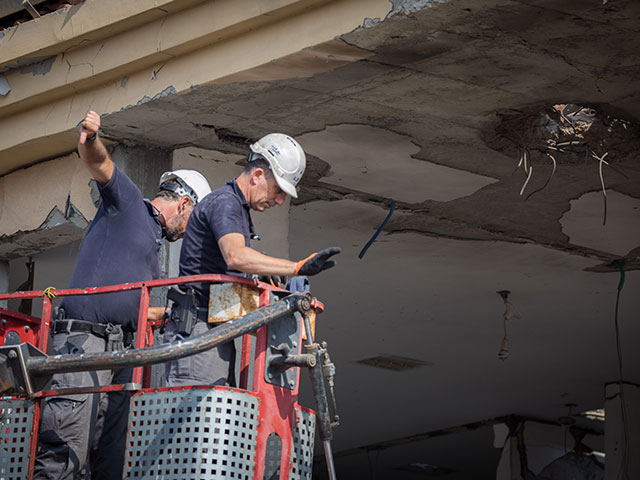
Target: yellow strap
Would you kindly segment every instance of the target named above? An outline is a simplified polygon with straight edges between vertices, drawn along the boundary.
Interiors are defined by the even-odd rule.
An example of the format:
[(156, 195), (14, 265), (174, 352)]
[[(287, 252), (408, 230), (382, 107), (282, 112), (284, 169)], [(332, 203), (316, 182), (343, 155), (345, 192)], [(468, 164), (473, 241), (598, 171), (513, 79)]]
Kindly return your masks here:
[(44, 290), (42, 294), (43, 297), (46, 296), (50, 299), (52, 299), (56, 298), (55, 289), (56, 291), (55, 287), (50, 286), (45, 289)]

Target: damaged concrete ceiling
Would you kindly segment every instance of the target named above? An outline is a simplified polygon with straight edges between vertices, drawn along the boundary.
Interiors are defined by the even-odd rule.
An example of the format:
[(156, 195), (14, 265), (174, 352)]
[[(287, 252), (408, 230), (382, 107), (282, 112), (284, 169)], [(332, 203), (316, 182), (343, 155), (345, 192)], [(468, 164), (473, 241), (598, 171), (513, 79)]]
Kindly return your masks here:
[[(114, 139), (170, 147), (187, 144), (235, 153), (243, 152), (250, 141), (277, 129), (299, 137), (311, 155), (311, 166), (299, 204), (318, 199), (333, 200), (348, 197), (388, 206), (394, 200), (402, 214), (390, 220), (388, 232), (408, 231), (465, 239), (487, 239), (534, 243), (589, 256), (607, 265), (612, 259), (629, 254), (627, 264), (631, 269), (639, 266), (637, 243), (623, 253), (564, 232), (560, 220), (581, 196), (601, 190), (599, 162), (591, 155), (609, 153), (602, 173), (607, 190), (620, 193), (610, 196), (607, 207), (610, 223), (622, 211), (634, 212), (634, 198), (640, 197), (640, 167), (637, 160), (640, 105), (637, 86), (628, 80), (640, 74), (638, 24), (640, 8), (636, 2), (523, 2), (519, 1), (477, 2), (455, 1), (434, 5), (430, 2), (394, 2), (397, 14), (331, 41), (331, 56), (348, 55), (351, 61), (325, 72), (313, 62), (295, 55), (184, 94), (170, 96), (106, 117), (106, 133)], [(572, 104), (594, 108), (600, 124), (608, 125), (617, 118), (624, 134), (615, 136), (617, 143), (607, 139), (612, 130), (604, 128), (578, 146), (550, 151), (536, 130), (542, 119), (564, 121), (553, 105)], [(523, 195), (519, 193), (528, 175), (517, 163), (526, 148), (533, 172)], [(637, 232), (616, 230), (612, 235), (632, 245)], [(604, 205), (593, 205), (593, 216), (604, 216)], [(543, 190), (554, 166), (547, 153), (554, 155), (558, 167)], [(295, 78), (281, 79), (284, 71)]]
[[(640, 309), (637, 287), (640, 262), (640, 172), (639, 151), (640, 92), (634, 78), (640, 78), (640, 3), (632, 1), (522, 0), (392, 1), (391, 15), (326, 43), (181, 94), (169, 94), (103, 118), (105, 136), (116, 141), (171, 149), (190, 146), (243, 155), (251, 141), (276, 130), (296, 136), (310, 155), (300, 197), (291, 207), (290, 253), (294, 259), (333, 244), (344, 247), (337, 268), (313, 280), (313, 292), (328, 305), (317, 330), (328, 341), (339, 372), (339, 400), (343, 425), (336, 438), (336, 451), (510, 414), (556, 421), (574, 403), (576, 411), (603, 406), (604, 383), (618, 380), (613, 319), (618, 267), (610, 263), (624, 256), (627, 275), (620, 311), (625, 380), (640, 383), (640, 355), (633, 345), (640, 334), (640, 326), (632, 322)], [(422, 361), (427, 365), (400, 372), (370, 367), (358, 361), (385, 354)], [(504, 304), (496, 291), (506, 289), (520, 317), (508, 320), (509, 357), (501, 362), (497, 355), (504, 333)], [(387, 215), (393, 202), (395, 210), (379, 238), (361, 260), (357, 256)], [(590, 118), (588, 129), (580, 112)], [(601, 184), (606, 185), (606, 208)]]

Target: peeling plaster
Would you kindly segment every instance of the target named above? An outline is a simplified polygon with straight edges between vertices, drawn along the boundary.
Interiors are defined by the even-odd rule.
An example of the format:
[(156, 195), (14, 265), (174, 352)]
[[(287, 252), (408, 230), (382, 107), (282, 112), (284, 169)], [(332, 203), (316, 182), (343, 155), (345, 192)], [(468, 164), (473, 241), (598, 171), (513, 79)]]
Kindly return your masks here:
[[(148, 102), (170, 95), (177, 93), (176, 89), (172, 86), (166, 87), (166, 89), (152, 97), (151, 98), (145, 95), (142, 99), (137, 102), (136, 105), (141, 105)], [(132, 107), (134, 106), (130, 105), (122, 108), (121, 111)]]
[(53, 66), (55, 60), (58, 56), (50, 56), (46, 57), (43, 57), (39, 59), (32, 59), (34, 62), (27, 65), (21, 67), (20, 72), (22, 74), (26, 74), (31, 73), (35, 76), (38, 75), (45, 75), (50, 72)]
[(426, 8), (432, 8), (440, 4), (447, 3), (451, 0), (388, 0), (392, 3), (392, 8), (387, 17), (388, 18), (394, 15), (399, 14), (408, 15), (417, 12)]
[(363, 28), (371, 28), (375, 26), (381, 22), (381, 18), (375, 17), (377, 18), (365, 18), (362, 25)]
[(0, 74), (0, 95), (6, 95), (11, 90), (11, 86), (9, 84), (6, 78), (3, 74)]
[(56, 207), (53, 208), (38, 230), (51, 229), (70, 222), (77, 227), (81, 229), (84, 229), (88, 227), (89, 223), (82, 214), (72, 203), (68, 202), (66, 208), (65, 214)]
[(0, 178), (0, 236), (11, 236), (19, 232), (29, 232), (41, 228), (51, 213), (52, 209), (56, 208), (69, 218), (81, 217), (85, 219), (92, 219), (96, 210), (91, 199), (89, 184), (91, 177), (83, 163), (75, 153), (71, 155), (39, 164), (27, 169), (20, 170)]
[(571, 243), (600, 250), (614, 255), (625, 256), (633, 249), (640, 247), (640, 200), (614, 191), (607, 191), (608, 212), (606, 225), (602, 226), (603, 210), (603, 201), (602, 192), (590, 192), (571, 202), (571, 209), (563, 215), (560, 221), (563, 233), (569, 237)]

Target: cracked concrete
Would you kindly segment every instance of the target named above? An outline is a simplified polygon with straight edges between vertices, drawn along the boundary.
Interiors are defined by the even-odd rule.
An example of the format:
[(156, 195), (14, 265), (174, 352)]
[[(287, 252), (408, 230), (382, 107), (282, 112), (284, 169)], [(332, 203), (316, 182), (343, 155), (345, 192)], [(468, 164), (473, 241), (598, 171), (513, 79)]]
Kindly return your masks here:
[[(370, 28), (358, 29), (339, 38), (345, 44), (367, 54), (358, 60), (327, 71), (286, 78), (261, 66), (216, 85), (196, 88), (184, 95), (167, 97), (134, 110), (111, 115), (104, 121), (110, 137), (155, 143), (166, 147), (191, 145), (240, 154), (249, 142), (272, 130), (282, 130), (308, 140), (312, 163), (325, 173), (305, 180), (300, 202), (351, 196), (362, 201), (405, 204), (412, 215), (390, 222), (386, 230), (414, 231), (459, 238), (498, 238), (508, 241), (537, 243), (568, 252), (594, 257), (606, 264), (618, 256), (609, 250), (572, 243), (560, 226), (559, 220), (570, 208), (570, 202), (600, 187), (595, 160), (592, 171), (560, 158), (553, 179), (540, 191), (551, 171), (551, 162), (542, 152), (534, 158), (534, 172), (523, 197), (518, 194), (526, 178), (517, 168), (519, 150), (512, 133), (505, 132), (504, 121), (562, 101), (594, 106), (605, 114), (628, 120), (640, 117), (640, 103), (627, 100), (635, 89), (619, 76), (638, 72), (636, 42), (628, 37), (629, 25), (624, 19), (639, 9), (634, 2), (619, 2), (614, 9), (586, 5), (567, 7), (552, 1), (543, 6), (503, 0), (479, 8), (474, 2), (392, 2), (394, 14)], [(339, 146), (331, 154), (329, 136), (321, 140), (335, 125), (359, 124), (410, 139), (421, 150), (409, 153), (412, 158), (459, 171), (458, 180), (469, 174), (497, 179), (462, 193), (451, 191), (455, 176), (440, 183), (446, 196), (438, 196), (435, 186), (421, 199), (399, 184), (386, 191), (367, 180), (358, 156), (347, 152), (339, 161)], [(625, 170), (626, 178), (609, 171), (607, 187), (638, 199), (639, 167), (632, 154), (618, 155), (613, 166)], [(148, 128), (131, 135), (123, 126), (140, 124), (144, 117), (149, 119)], [(389, 159), (380, 158), (376, 168), (381, 176)], [(629, 268), (637, 268), (639, 260), (629, 256)], [(233, 132), (231, 137), (216, 135), (224, 131)], [(414, 182), (426, 174), (415, 172)], [(632, 139), (628, 151), (636, 150)], [(350, 180), (336, 181), (346, 174)], [(594, 79), (603, 86), (596, 89)]]

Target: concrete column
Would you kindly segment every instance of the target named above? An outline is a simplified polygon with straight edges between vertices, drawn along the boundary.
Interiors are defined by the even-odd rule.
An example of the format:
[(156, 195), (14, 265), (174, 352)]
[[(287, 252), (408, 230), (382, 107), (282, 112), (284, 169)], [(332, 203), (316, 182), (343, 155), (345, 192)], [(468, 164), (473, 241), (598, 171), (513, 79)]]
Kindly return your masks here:
[(640, 386), (625, 382), (621, 384), (616, 382), (605, 385), (605, 449), (606, 457), (605, 480), (640, 478), (640, 458), (637, 454), (640, 450)]
[[(8, 262), (4, 261), (0, 261), (0, 293), (7, 293), (9, 290), (9, 266)], [(0, 308), (7, 308), (7, 301), (0, 301)]]

